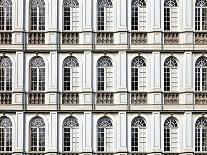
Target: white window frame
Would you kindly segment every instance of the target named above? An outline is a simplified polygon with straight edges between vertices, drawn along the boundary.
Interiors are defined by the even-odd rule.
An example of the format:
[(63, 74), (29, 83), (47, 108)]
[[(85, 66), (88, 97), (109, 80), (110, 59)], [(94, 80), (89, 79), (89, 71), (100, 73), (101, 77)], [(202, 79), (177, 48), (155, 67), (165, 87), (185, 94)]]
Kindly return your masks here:
[[(196, 0), (195, 4), (195, 31), (207, 31), (207, 1), (205, 0)], [(206, 17), (206, 21), (203, 21), (203, 13), (204, 9), (206, 13), (205, 19)], [(200, 10), (199, 13), (200, 16), (197, 16), (196, 12), (197, 12), (196, 10)], [(202, 27), (205, 26), (205, 28)], [(203, 24), (204, 23), (206, 24)]]
[[(7, 0), (5, 1), (1, 0), (0, 3), (0, 13), (1, 11), (3, 15), (4, 13), (4, 16), (0, 16), (0, 20), (2, 18), (4, 18), (4, 24), (1, 24), (1, 20), (0, 23), (0, 31), (11, 31), (12, 29), (12, 0)], [(9, 21), (9, 25), (8, 23), (7, 21)], [(9, 29), (6, 28), (8, 27)], [(4, 29), (1, 29), (2, 28)]]

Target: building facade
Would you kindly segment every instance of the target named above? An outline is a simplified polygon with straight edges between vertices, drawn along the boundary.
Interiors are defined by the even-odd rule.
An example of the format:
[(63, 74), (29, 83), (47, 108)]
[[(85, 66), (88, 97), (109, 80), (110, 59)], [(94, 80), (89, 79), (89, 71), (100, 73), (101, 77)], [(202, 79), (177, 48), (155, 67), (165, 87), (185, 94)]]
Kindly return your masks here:
[(111, 154), (124, 155), (128, 154), (143, 155), (207, 155), (207, 149), (207, 21), (207, 0), (201, 0), (0, 0), (0, 154), (8, 155), (12, 154), (21, 155), (25, 154), (40, 155), (46, 154), (50, 155), (63, 154), (104, 155)]

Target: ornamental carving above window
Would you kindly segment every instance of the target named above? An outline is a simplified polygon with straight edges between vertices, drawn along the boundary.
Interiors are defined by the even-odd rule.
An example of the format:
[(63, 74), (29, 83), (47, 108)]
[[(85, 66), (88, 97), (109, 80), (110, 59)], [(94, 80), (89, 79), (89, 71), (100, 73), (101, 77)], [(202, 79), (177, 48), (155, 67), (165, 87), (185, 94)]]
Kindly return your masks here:
[(178, 127), (177, 122), (177, 120), (173, 117), (168, 118), (165, 122), (164, 125), (165, 128), (177, 128)]
[(112, 121), (109, 117), (103, 116), (105, 117), (100, 118), (97, 123), (97, 126), (100, 127), (112, 127), (113, 126)]
[(145, 120), (141, 117), (137, 117), (133, 119), (131, 125), (134, 127), (140, 127), (138, 126), (145, 127), (146, 125)]
[(65, 68), (66, 66), (69, 67), (75, 67), (79, 66), (79, 64), (77, 58), (73, 57), (68, 57), (64, 60), (63, 65)]
[(133, 59), (131, 63), (132, 67), (137, 67), (146, 66), (146, 64), (145, 60), (141, 57), (137, 57)]
[(111, 58), (105, 56), (105, 57), (100, 58), (97, 63), (97, 66), (100, 67), (111, 67), (113, 65), (112, 62)]
[(0, 7), (3, 6), (3, 7), (7, 7), (12, 5), (12, 1), (10, 0), (0, 0)]
[(195, 126), (198, 127), (207, 127), (207, 118), (203, 117), (199, 118), (196, 122)]
[(0, 120), (0, 126), (3, 127), (11, 127), (12, 125), (12, 124), (11, 120), (7, 117), (1, 117)]
[(195, 63), (196, 67), (206, 67), (207, 65), (207, 58), (205, 57), (201, 57), (196, 61), (196, 65)]
[(112, 4), (112, 0), (98, 0), (97, 4), (98, 4), (99, 7), (112, 7), (113, 3)]
[(79, 4), (78, 0), (64, 0), (63, 3), (64, 6), (76, 7), (80, 5)]
[(45, 125), (43, 118), (39, 117), (35, 117), (35, 119), (34, 117), (30, 123), (30, 126), (33, 127), (44, 127)]
[(39, 57), (37, 57), (33, 58), (30, 62), (30, 66), (33, 67), (44, 67), (45, 66), (45, 62), (44, 62), (43, 58)]
[(0, 67), (12, 67), (12, 63), (10, 59), (7, 57), (0, 57)]
[(178, 6), (177, 1), (178, 0), (165, 0), (164, 5), (166, 7), (177, 7)]
[(178, 66), (177, 61), (175, 58), (171, 57), (170, 57), (166, 59), (164, 65), (166, 67), (177, 67)]
[(45, 4), (44, 0), (31, 0), (30, 3), (31, 6), (34, 7), (44, 7), (45, 5)]
[(134, 7), (138, 6), (141, 7), (145, 7), (146, 5), (146, 4), (145, 0), (132, 0), (131, 5)]
[(68, 126), (66, 127), (78, 127), (79, 125), (77, 118), (71, 116), (69, 117), (68, 117), (64, 120), (63, 125), (64, 127)]
[(195, 5), (197, 6), (195, 7), (207, 7), (207, 0), (197, 0)]

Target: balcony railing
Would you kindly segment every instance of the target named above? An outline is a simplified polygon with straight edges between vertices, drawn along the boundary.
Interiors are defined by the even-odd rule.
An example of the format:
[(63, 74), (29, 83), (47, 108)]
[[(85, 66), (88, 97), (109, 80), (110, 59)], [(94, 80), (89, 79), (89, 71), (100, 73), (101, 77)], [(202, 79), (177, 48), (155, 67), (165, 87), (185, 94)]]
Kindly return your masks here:
[(62, 35), (62, 44), (67, 45), (75, 45), (79, 44), (79, 33), (73, 32), (63, 32)]
[(12, 93), (0, 93), (0, 104), (12, 104)]
[(11, 44), (12, 42), (12, 33), (10, 32), (3, 32), (1, 33), (0, 34), (0, 44)]
[(130, 155), (148, 155), (148, 153), (130, 153)]
[(179, 44), (179, 33), (165, 32), (164, 35), (164, 44)]
[(28, 43), (31, 44), (35, 44), (36, 45), (41, 44), (45, 44), (45, 33), (43, 32), (32, 32), (28, 33)]
[(45, 104), (45, 93), (29, 93), (28, 97), (30, 98), (28, 98), (29, 104)]
[(164, 104), (179, 104), (179, 94), (177, 93), (164, 93)]
[(180, 155), (180, 153), (162, 153), (162, 155)]
[(96, 99), (96, 103), (99, 104), (113, 104), (114, 102), (114, 93), (110, 93), (102, 92), (104, 93), (99, 92), (101, 93), (97, 93)]
[(111, 32), (98, 32), (96, 36), (96, 44), (101, 44), (106, 45), (115, 43), (114, 42), (114, 34)]
[(131, 104), (147, 104), (147, 93), (137, 93), (133, 92), (135, 93), (131, 93)]
[(195, 104), (207, 104), (207, 93), (195, 93)]
[(204, 44), (207, 44), (207, 33), (206, 32), (204, 33), (196, 32), (195, 34), (194, 32), (195, 38), (195, 44), (202, 44), (200, 45)]
[(132, 32), (131, 35), (131, 44), (134, 45), (140, 45), (147, 44), (147, 33), (141, 32)]
[(66, 104), (64, 105), (69, 104), (73, 105), (71, 104), (75, 105), (73, 104), (79, 104), (79, 94), (77, 93), (62, 93), (62, 104)]

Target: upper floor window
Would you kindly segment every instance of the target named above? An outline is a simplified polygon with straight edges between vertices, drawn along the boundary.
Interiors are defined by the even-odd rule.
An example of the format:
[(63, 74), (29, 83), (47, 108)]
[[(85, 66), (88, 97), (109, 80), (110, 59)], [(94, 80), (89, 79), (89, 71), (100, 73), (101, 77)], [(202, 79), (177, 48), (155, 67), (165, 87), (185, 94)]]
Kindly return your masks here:
[(205, 0), (196, 0), (195, 7), (195, 30), (201, 31), (203, 30), (207, 30), (207, 1)]
[(132, 0), (131, 5), (131, 30), (142, 30), (142, 31), (146, 30), (146, 4), (145, 0)]
[(43, 59), (44, 58), (42, 58), (38, 56), (31, 59), (30, 64), (30, 90), (33, 91), (44, 91), (45, 89), (45, 63)]
[(146, 89), (146, 64), (145, 60), (141, 57), (136, 57), (132, 60), (131, 65), (131, 90), (134, 91), (145, 91)]
[(79, 131), (78, 133), (79, 128), (79, 124), (77, 118), (71, 116), (69, 117), (68, 117), (64, 120), (63, 125), (63, 132), (64, 132), (63, 134), (64, 138), (63, 136), (64, 151), (68, 151), (77, 152), (79, 151), (78, 146), (79, 148)]
[(113, 150), (113, 126), (112, 121), (109, 117), (105, 116), (101, 118), (100, 118), (97, 123), (97, 133), (98, 131), (97, 136), (98, 136), (97, 139), (97, 148), (98, 146), (97, 150), (103, 152), (112, 152)]
[(63, 24), (64, 24), (63, 26), (64, 30), (78, 30), (79, 22), (79, 4), (78, 0), (64, 0), (63, 3), (63, 10), (64, 15)]
[(11, 120), (7, 117), (4, 116), (0, 118), (0, 151), (4, 152), (11, 151), (12, 151), (12, 124)]
[(112, 0), (97, 0), (97, 22), (98, 30), (109, 30), (109, 31), (113, 29), (113, 5)]
[(12, 0), (0, 0), (0, 30), (12, 30)]
[(72, 56), (70, 57), (68, 57), (64, 60), (63, 65), (63, 81), (64, 81), (63, 83), (64, 91), (74, 91), (78, 90), (79, 84), (79, 64), (77, 58), (76, 58)]
[(164, 91), (177, 91), (178, 85), (178, 65), (177, 61), (174, 57), (170, 57), (166, 59), (164, 63)]
[(44, 0), (31, 0), (30, 3), (30, 30), (33, 31), (45, 30), (45, 4)]
[(112, 90), (113, 84), (113, 66), (112, 61), (110, 57), (105, 56), (103, 57), (102, 57), (98, 60), (97, 65), (97, 70), (98, 76), (97, 83), (98, 81), (97, 87), (98, 85), (98, 91), (108, 91)]
[(201, 117), (196, 121), (195, 126), (195, 151), (201, 152), (205, 151), (206, 153), (207, 149), (207, 118), (203, 117)]
[(177, 151), (178, 143), (178, 125), (177, 120), (173, 117), (169, 117), (169, 118), (165, 120), (164, 127), (164, 151), (175, 152)]
[(12, 89), (12, 63), (10, 59), (8, 58), (10, 57), (2, 56), (4, 57), (0, 57), (0, 91), (11, 91)]
[(196, 61), (195, 68), (195, 91), (207, 91), (207, 58), (205, 57), (201, 57)]
[(140, 151), (142, 152), (146, 151), (146, 125), (145, 120), (141, 117), (137, 117), (133, 119), (131, 125), (131, 151)]
[(164, 30), (169, 30), (173, 31), (177, 30), (178, 26), (178, 5), (177, 0), (165, 0), (164, 5)]
[(37, 151), (37, 152), (41, 151), (45, 151), (45, 124), (43, 118), (42, 118), (38, 116), (34, 118), (33, 118), (30, 123), (30, 151)]

